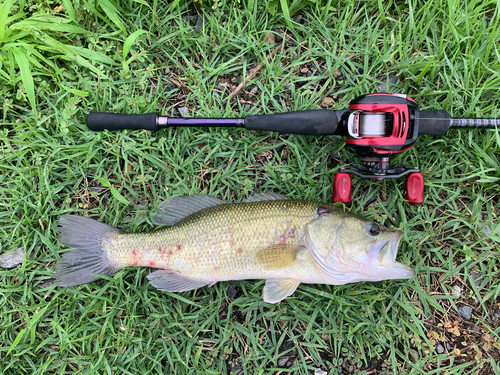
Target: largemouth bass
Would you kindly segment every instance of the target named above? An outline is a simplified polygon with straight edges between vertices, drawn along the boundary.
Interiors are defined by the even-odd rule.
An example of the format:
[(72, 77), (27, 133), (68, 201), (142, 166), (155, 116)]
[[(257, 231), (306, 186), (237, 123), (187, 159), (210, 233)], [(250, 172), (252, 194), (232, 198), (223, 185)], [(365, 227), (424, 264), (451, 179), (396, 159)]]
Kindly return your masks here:
[(248, 279), (266, 279), (263, 294), (264, 301), (275, 304), (293, 293), (300, 283), (319, 283), (337, 285), (355, 282), (410, 278), (414, 276), (414, 270), (395, 261), (402, 232), (388, 229), (357, 215), (345, 212), (332, 205), (316, 202), (289, 200), (279, 195), (263, 193), (239, 203), (228, 203), (213, 197), (197, 195), (173, 198), (159, 205), (159, 212), (152, 218), (155, 223), (168, 226), (149, 233), (124, 233), (115, 228), (86, 217), (67, 215), (60, 218), (59, 227), (62, 243), (76, 250), (65, 253), (56, 266), (55, 286), (72, 286), (88, 283), (99, 278), (96, 274), (111, 275), (121, 269), (132, 266), (145, 266), (160, 268), (147, 276), (152, 285), (161, 290), (173, 292), (180, 292), (213, 285), (220, 281)]

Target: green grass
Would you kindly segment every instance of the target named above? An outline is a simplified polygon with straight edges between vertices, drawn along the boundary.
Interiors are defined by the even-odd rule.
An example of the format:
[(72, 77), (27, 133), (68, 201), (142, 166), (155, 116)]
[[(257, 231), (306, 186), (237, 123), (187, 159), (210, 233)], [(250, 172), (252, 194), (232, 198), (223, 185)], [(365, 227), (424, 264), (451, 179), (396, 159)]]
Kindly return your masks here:
[[(354, 201), (348, 209), (405, 231), (398, 260), (417, 268), (416, 279), (340, 286), (303, 285), (282, 303), (270, 306), (262, 301), (263, 280), (220, 283), (211, 288), (177, 294), (158, 292), (146, 282), (147, 268), (123, 270), (111, 277), (84, 286), (69, 288), (45, 288), (64, 249), (58, 240), (55, 223), (60, 215), (69, 213), (89, 216), (128, 231), (152, 230), (149, 214), (158, 203), (175, 195), (201, 193), (237, 202), (255, 191), (276, 191), (296, 199), (331, 200), (331, 182), (339, 166), (356, 161), (340, 138), (254, 133), (233, 129), (193, 129), (171, 128), (158, 132), (133, 131), (93, 133), (86, 128), (85, 117), (90, 111), (141, 113), (152, 111), (178, 116), (177, 107), (187, 107), (191, 116), (232, 117), (321, 107), (324, 97), (333, 97), (335, 109), (345, 108), (356, 95), (377, 91), (385, 83), (390, 93), (403, 92), (415, 98), (423, 109), (445, 109), (456, 117), (500, 117), (500, 9), (497, 2), (429, 1), (425, 2), (251, 1), (144, 2), (78, 1), (4, 1), (0, 7), (0, 94), (3, 104), (0, 120), (0, 244), (2, 254), (23, 246), (28, 256), (18, 268), (0, 270), (0, 374), (137, 374), (229, 373), (233, 370), (248, 374), (286, 373), (311, 374), (317, 369), (338, 373), (499, 373), (500, 329), (492, 314), (500, 305), (499, 255), (500, 135), (494, 131), (451, 131), (444, 137), (421, 137), (417, 145), (394, 160), (423, 170), (426, 180), (425, 204), (413, 206), (403, 201), (404, 181), (353, 180)], [(233, 101), (228, 100), (235, 79), (243, 78), (278, 46), (282, 46)], [(471, 320), (464, 320), (456, 311), (465, 304), (474, 308)], [(204, 13), (203, 27), (195, 30), (196, 17)], [(234, 300), (228, 297), (229, 284), (239, 292)], [(265, 37), (271, 30), (278, 44), (269, 44)], [(453, 285), (462, 288), (460, 297), (453, 295)], [(397, 76), (397, 83), (389, 84), (389, 76)], [(309, 78), (301, 71), (315, 71)]]

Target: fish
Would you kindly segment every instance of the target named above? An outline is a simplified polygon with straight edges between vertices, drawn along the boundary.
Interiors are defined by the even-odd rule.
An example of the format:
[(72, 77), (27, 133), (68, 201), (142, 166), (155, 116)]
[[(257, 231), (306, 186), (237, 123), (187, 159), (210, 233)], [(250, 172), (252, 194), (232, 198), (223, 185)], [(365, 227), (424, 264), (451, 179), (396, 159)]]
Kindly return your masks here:
[(400, 230), (390, 230), (374, 222), (330, 204), (311, 201), (292, 200), (275, 193), (259, 193), (244, 201), (231, 203), (206, 195), (177, 196), (159, 204), (157, 213), (152, 216), (152, 221), (162, 227), (150, 232), (129, 233), (87, 217), (75, 215), (60, 216), (58, 229), (62, 243), (74, 249), (64, 253), (56, 265), (53, 285), (64, 287), (80, 285), (99, 279), (99, 275), (109, 276), (126, 267), (150, 267), (158, 269), (146, 276), (150, 283), (159, 290), (171, 292), (184, 292), (230, 280), (265, 279), (263, 298), (266, 303), (276, 303), (293, 294), (300, 283), (338, 285), (366, 281), (370, 282), (393, 279), (407, 279), (416, 276), (413, 269), (396, 261), (399, 243), (404, 233)]

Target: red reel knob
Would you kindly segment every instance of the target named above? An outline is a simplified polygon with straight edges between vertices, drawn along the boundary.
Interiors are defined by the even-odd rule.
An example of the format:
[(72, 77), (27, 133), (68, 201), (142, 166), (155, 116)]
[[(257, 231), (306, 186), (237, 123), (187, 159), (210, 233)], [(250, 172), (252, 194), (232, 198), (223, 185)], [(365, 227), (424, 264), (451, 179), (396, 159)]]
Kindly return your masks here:
[(423, 197), (424, 189), (424, 178), (422, 173), (410, 173), (407, 177), (405, 187), (406, 191), (406, 195), (404, 197), (409, 203), (416, 204), (420, 204), (424, 201)]
[(351, 179), (349, 173), (337, 173), (334, 178), (333, 185), (333, 191), (332, 202), (351, 203)]

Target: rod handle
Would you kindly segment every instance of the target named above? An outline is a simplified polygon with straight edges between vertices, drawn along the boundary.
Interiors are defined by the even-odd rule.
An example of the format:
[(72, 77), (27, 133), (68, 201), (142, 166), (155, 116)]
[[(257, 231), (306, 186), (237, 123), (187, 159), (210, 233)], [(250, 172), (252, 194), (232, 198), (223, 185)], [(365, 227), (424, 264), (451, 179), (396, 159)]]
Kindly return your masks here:
[(142, 129), (154, 131), (158, 130), (158, 126), (157, 122), (158, 116), (155, 112), (143, 114), (120, 114), (104, 112), (90, 112), (87, 117), (87, 126), (92, 130), (96, 131), (111, 130), (134, 129)]
[(334, 134), (337, 129), (339, 120), (335, 111), (331, 110), (319, 110), (311, 110), (287, 112), (283, 113), (263, 115), (250, 115), (245, 118), (245, 128), (249, 130), (272, 131), (282, 133), (310, 135), (329, 135)]

